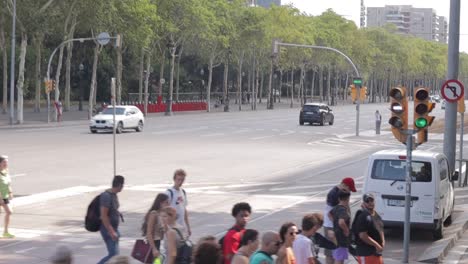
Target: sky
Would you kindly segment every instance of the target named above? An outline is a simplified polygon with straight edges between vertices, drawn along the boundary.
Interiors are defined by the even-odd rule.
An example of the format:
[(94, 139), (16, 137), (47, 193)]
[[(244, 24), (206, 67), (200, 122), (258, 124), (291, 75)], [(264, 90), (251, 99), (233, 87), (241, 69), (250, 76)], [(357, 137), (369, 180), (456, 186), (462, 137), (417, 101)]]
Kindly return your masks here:
[[(282, 4), (292, 4), (297, 8), (306, 13), (312, 15), (318, 15), (330, 8), (347, 19), (352, 20), (358, 25), (360, 20), (360, 0), (282, 0)], [(436, 14), (444, 16), (449, 20), (450, 6), (450, 0), (364, 0), (364, 4), (366, 7), (382, 7), (386, 5), (412, 5), (413, 7), (424, 8), (432, 8), (436, 10)], [(460, 19), (460, 51), (468, 53), (468, 1), (459, 0), (461, 1)]]

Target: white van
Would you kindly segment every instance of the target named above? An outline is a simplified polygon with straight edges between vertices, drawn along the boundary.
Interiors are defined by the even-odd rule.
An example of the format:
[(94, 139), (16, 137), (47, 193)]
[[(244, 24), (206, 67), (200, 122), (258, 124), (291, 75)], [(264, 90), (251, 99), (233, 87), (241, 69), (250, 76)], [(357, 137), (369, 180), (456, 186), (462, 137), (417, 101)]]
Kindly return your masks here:
[[(454, 192), (453, 181), (458, 180), (458, 172), (453, 173), (449, 166), (447, 158), (445, 154), (415, 150), (412, 154), (411, 215), (410, 216), (411, 228), (417, 228), (428, 229), (432, 230), (434, 239), (438, 239), (442, 238), (444, 224), (451, 224), (453, 210), (455, 201)], [(406, 150), (384, 150), (375, 153), (370, 156), (363, 191), (365, 193), (374, 193), (376, 202), (376, 210), (382, 218), (386, 227), (403, 226), (405, 217), (406, 171)]]

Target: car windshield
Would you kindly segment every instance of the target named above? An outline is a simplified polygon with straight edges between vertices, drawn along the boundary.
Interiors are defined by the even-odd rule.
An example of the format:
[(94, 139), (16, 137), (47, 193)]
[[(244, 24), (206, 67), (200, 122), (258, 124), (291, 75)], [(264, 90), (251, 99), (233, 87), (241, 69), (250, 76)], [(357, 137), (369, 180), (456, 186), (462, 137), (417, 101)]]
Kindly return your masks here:
[(312, 112), (317, 113), (319, 110), (319, 106), (317, 105), (304, 105), (303, 107), (303, 111), (308, 112)]
[[(102, 111), (101, 114), (106, 115), (113, 115), (114, 110), (113, 109), (112, 107), (108, 108), (107, 108)], [(125, 112), (125, 108), (122, 108), (116, 107), (116, 115), (123, 115)]]
[[(406, 160), (375, 160), (373, 164), (372, 173), (372, 178), (382, 180), (405, 181), (406, 173)], [(431, 162), (412, 161), (412, 173), (411, 177), (413, 182), (432, 182), (432, 175)]]

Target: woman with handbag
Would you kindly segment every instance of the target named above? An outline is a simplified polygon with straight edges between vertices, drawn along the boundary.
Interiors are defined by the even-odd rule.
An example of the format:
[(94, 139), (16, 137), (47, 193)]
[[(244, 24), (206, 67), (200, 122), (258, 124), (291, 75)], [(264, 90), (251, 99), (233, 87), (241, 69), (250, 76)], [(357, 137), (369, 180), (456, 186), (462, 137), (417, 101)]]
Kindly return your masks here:
[(169, 206), (169, 197), (164, 193), (159, 193), (156, 197), (151, 207), (148, 211), (144, 219), (141, 230), (143, 235), (146, 239), (152, 250), (152, 254), (154, 258), (159, 257), (160, 253), (160, 243), (163, 238), (164, 234), (164, 228), (162, 222), (160, 218), (160, 212), (162, 208)]

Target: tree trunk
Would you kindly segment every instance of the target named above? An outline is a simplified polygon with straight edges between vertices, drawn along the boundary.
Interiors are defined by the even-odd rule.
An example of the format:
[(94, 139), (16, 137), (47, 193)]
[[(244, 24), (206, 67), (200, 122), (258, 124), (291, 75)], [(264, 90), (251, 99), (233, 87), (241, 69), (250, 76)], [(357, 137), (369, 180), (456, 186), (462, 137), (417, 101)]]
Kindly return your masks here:
[(260, 81), (260, 68), (259, 63), (260, 62), (256, 61), (256, 69), (255, 86), (255, 94), (254, 99), (256, 99), (252, 102), (254, 102), (254, 110), (257, 110), (257, 102), (259, 89)]
[(2, 113), (5, 114), (7, 113), (8, 103), (8, 66), (7, 49), (5, 35), (5, 31), (4, 27), (5, 23), (3, 12), (0, 12), (0, 48), (2, 52), (3, 72), (3, 96), (2, 109)]
[(291, 87), (290, 96), (291, 94), (290, 101), (290, 108), (293, 108), (294, 104), (293, 99), (294, 101), (294, 71), (292, 68), (291, 73)]
[(207, 89), (207, 93), (206, 97), (207, 103), (207, 112), (210, 112), (211, 104), (210, 100), (211, 94), (212, 77), (213, 73), (214, 55), (211, 55), (209, 61), (209, 68), (208, 66), (209, 73)]
[(284, 71), (280, 70), (280, 79), (279, 92), (279, 96), (278, 101), (280, 104), (282, 95), (283, 79), (283, 72)]
[[(119, 105), (121, 104), (122, 92), (122, 74), (123, 70), (122, 55), (123, 51), (122, 46), (122, 44), (117, 46), (116, 48), (117, 62), (116, 81), (116, 104)], [(122, 36), (121, 34), (121, 38), (122, 40)]]
[(311, 91), (311, 102), (313, 102), (313, 98), (315, 89), (315, 84), (316, 72), (317, 71), (313, 70), (312, 75)]
[(41, 33), (34, 38), (34, 44), (36, 49), (35, 72), (35, 97), (34, 112), (40, 112), (41, 89), (42, 81), (41, 75), (42, 47), (42, 43), (44, 35)]
[(183, 50), (183, 47), (182, 44), (177, 58), (177, 67), (176, 84), (176, 100), (177, 102), (179, 101), (179, 97), (180, 79), (180, 63)]
[(163, 84), (161, 82), (161, 81), (164, 77), (165, 61), (165, 50), (163, 50), (161, 54), (161, 61), (160, 74), (158, 82), (159, 85), (158, 90), (158, 99), (161, 98), (162, 100), (162, 96)]
[(330, 104), (331, 104), (330, 100), (331, 96), (331, 69), (332, 68), (328, 67), (327, 72), (327, 103)]
[(273, 72), (273, 62), (274, 58), (271, 58), (270, 65), (269, 78), (268, 83), (268, 87), (267, 104), (267, 109), (273, 109), (273, 94), (272, 90)]
[(229, 67), (228, 62), (225, 62), (224, 64), (223, 83), (223, 98), (224, 108), (224, 112), (229, 112), (228, 92), (228, 83)]
[(301, 107), (305, 102), (304, 90), (304, 86), (305, 68), (305, 64), (303, 64), (301, 65), (300, 78), (300, 99)]
[(170, 56), (171, 54), (170, 71), (169, 90), (169, 98), (166, 113), (166, 115), (172, 115), (173, 94), (174, 88), (174, 74), (175, 60), (175, 56), (176, 48), (174, 47), (171, 51)]
[(319, 77), (319, 101), (322, 102), (324, 98), (323, 93), (323, 67), (321, 70), (320, 67), (318, 71)]
[(264, 81), (264, 77), (265, 75), (263, 71), (261, 73), (260, 81), (259, 96), (259, 103), (262, 103), (263, 93)]
[(17, 120), (18, 124), (22, 124), (24, 120), (23, 119), (23, 91), (24, 83), (25, 63), (27, 48), (27, 40), (28, 40), (26, 32), (22, 32), (21, 46), (20, 51), (20, 61), (18, 74), (17, 89), (18, 96), (17, 101)]
[(238, 92), (237, 97), (238, 95), (239, 111), (243, 110), (242, 109), (242, 83), (243, 75), (242, 77), (243, 62), (244, 52), (243, 50), (238, 61)]
[(147, 116), (148, 110), (148, 103), (149, 93), (148, 95), (149, 80), (151, 65), (151, 55), (152, 54), (148, 53), (147, 58), (146, 72), (144, 88), (144, 109), (145, 117)]
[(92, 77), (90, 87), (89, 101), (88, 110), (88, 119), (91, 119), (93, 113), (95, 98), (94, 100), (96, 87), (97, 71), (98, 57), (99, 53), (100, 45), (96, 43), (94, 50), (93, 66), (92, 71)]
[(140, 64), (139, 73), (139, 83), (138, 98), (138, 102), (142, 102), (143, 100), (143, 90), (144, 66), (144, 61), (145, 51), (143, 47), (141, 50)]
[[(65, 90), (64, 111), (69, 111), (70, 109), (71, 83), (71, 63), (73, 52), (73, 42), (69, 42), (67, 45), (67, 49), (66, 68), (66, 73)], [(74, 35), (76, 24), (76, 15), (74, 15), (73, 18), (71, 28), (70, 30), (68, 39), (72, 39)]]

